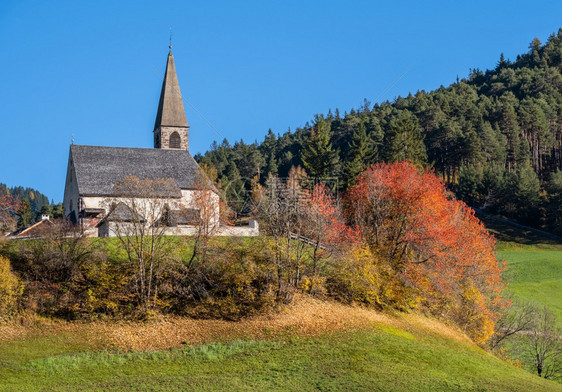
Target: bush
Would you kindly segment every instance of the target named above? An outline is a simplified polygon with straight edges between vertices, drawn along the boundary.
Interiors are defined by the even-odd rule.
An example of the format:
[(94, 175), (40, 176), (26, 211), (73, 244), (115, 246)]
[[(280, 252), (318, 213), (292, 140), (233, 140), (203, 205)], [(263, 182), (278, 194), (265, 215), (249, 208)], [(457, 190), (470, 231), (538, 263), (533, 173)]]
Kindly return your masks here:
[(168, 271), (169, 283), (162, 286), (166, 291), (161, 293), (164, 300), (170, 303), (170, 309), (176, 313), (205, 318), (221, 318), (235, 320), (271, 308), (275, 303), (275, 276), (267, 258), (266, 243), (258, 240), (246, 240), (238, 238), (230, 238), (212, 242), (209, 253), (207, 262), (188, 265), (187, 263), (177, 264)]
[(357, 302), (382, 308), (383, 303), (380, 298), (382, 283), (382, 275), (379, 267), (375, 262), (374, 258), (369, 248), (365, 246), (353, 248), (344, 258), (333, 263), (333, 267), (331, 275), (328, 281), (328, 290), (330, 294), (343, 302), (350, 303)]
[(11, 270), (10, 261), (6, 258), (0, 255), (0, 318), (12, 315), (14, 313), (18, 310), (23, 290), (23, 285), (21, 281)]
[(327, 279), (328, 291), (330, 295), (345, 303), (360, 303), (380, 309), (387, 308), (392, 308), (400, 310), (408, 310), (417, 306), (416, 290), (404, 284), (395, 274), (388, 262), (375, 255), (367, 245), (363, 244), (354, 247), (347, 253), (332, 260), (332, 268)]

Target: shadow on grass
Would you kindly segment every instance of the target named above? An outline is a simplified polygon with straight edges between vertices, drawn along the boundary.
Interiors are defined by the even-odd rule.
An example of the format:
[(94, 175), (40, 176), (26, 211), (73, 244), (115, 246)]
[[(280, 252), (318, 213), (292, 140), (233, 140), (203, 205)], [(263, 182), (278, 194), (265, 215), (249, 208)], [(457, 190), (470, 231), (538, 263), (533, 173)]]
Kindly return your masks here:
[(476, 212), (476, 216), (482, 221), (488, 231), (493, 234), (498, 241), (503, 242), (509, 242), (527, 245), (548, 245), (562, 248), (562, 238), (549, 233), (527, 227), (499, 218), (486, 214), (480, 212)]

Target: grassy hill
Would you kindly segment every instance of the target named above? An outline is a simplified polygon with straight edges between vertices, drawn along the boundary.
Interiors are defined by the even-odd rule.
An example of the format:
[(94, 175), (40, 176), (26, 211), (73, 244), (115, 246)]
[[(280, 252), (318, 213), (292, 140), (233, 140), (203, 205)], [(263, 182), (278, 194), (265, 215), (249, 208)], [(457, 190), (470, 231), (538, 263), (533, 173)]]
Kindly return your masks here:
[(514, 298), (534, 302), (540, 305), (545, 305), (555, 313), (560, 323), (562, 323), (562, 240), (551, 236), (502, 221), (495, 220), (484, 216), (479, 216), (486, 226), (488, 230), (494, 234), (498, 240), (498, 257), (507, 261), (507, 268), (505, 275), (509, 283), (507, 290)]
[(146, 323), (58, 323), (44, 321), (29, 327), (8, 326), (0, 327), (0, 391), (71, 391), (79, 389), (83, 391), (171, 391), (187, 389), (198, 390), (274, 390), (459, 391), (562, 391), (562, 385), (538, 378), (495, 357), (472, 344), (464, 335), (433, 320), (417, 315), (385, 315), (377, 312), (309, 299), (302, 299), (284, 312), (256, 317), (240, 322), (209, 320), (174, 319), (156, 320)]
[[(173, 391), (186, 389), (199, 390), (264, 390), (467, 391), (562, 391), (562, 384), (541, 379), (490, 354), (475, 345), (460, 331), (418, 314), (389, 314), (304, 297), (277, 312), (245, 319), (241, 321), (203, 320), (172, 316), (144, 322), (64, 322), (34, 318), (0, 324), (0, 391)], [(514, 296), (547, 305), (562, 319), (562, 242), (504, 222), (483, 219), (488, 228), (498, 234), (499, 256), (509, 261), (506, 275), (510, 281), (508, 289)]]
[(558, 319), (562, 324), (562, 250), (538, 250), (536, 246), (528, 245), (523, 248), (508, 248), (499, 252), (499, 257), (508, 261), (508, 268), (506, 274), (509, 281), (508, 292), (512, 293), (514, 297), (534, 302), (538, 304), (545, 305), (556, 314)]

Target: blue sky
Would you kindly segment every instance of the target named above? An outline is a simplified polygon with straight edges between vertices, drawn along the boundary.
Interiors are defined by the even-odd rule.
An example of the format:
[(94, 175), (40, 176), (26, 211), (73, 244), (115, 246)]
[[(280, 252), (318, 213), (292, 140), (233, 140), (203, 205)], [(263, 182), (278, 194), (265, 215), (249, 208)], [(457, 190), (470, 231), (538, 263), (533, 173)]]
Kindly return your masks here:
[(470, 68), (493, 68), (502, 52), (511, 59), (524, 52), (534, 37), (544, 41), (562, 25), (562, 2), (556, 1), (384, 1), (99, 1), (51, 1), (1, 0), (0, 5), (0, 108), (2, 147), (0, 154), (0, 182), (36, 188), (57, 202), (62, 200), (69, 146), (73, 133), (76, 144), (139, 147), (152, 147), (152, 133), (168, 47), (169, 28), (173, 28), (173, 51), (190, 127), (190, 152), (206, 152), (213, 140), (261, 140), (270, 127), (278, 134), (303, 125), (316, 114), (339, 108), (342, 112), (359, 106), (365, 97), (374, 103), (421, 90), (432, 90), (467, 75)]

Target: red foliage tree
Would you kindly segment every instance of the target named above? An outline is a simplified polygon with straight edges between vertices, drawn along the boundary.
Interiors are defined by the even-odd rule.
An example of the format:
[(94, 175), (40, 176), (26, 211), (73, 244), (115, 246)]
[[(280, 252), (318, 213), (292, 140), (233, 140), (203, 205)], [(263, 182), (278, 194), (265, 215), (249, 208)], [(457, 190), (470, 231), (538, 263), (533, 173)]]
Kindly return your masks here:
[(311, 191), (306, 191), (303, 199), (302, 218), (303, 223), (302, 230), (303, 235), (310, 240), (312, 247), (313, 274), (315, 274), (319, 261), (330, 256), (334, 250), (341, 250), (347, 246), (355, 244), (360, 238), (358, 231), (346, 225), (344, 217), (341, 209), (333, 196), (324, 184), (316, 184)]
[(350, 189), (348, 196), (348, 210), (351, 220), (360, 228), (362, 236), (378, 259), (389, 264), (397, 279), (401, 281), (404, 287), (412, 289), (413, 296), (435, 313), (451, 317), (468, 330), (475, 330), (471, 335), (479, 340), (489, 337), (496, 316), (496, 310), (504, 306), (500, 293), (504, 286), (500, 276), (503, 266), (496, 260), (495, 241), (475, 216), (473, 211), (462, 202), (455, 200), (438, 178), (430, 171), (423, 171), (407, 161), (389, 164), (382, 163), (368, 169), (359, 176), (356, 185)]
[(20, 202), (18, 197), (4, 192), (0, 191), (0, 232), (11, 231), (15, 229), (15, 216), (20, 206)]

